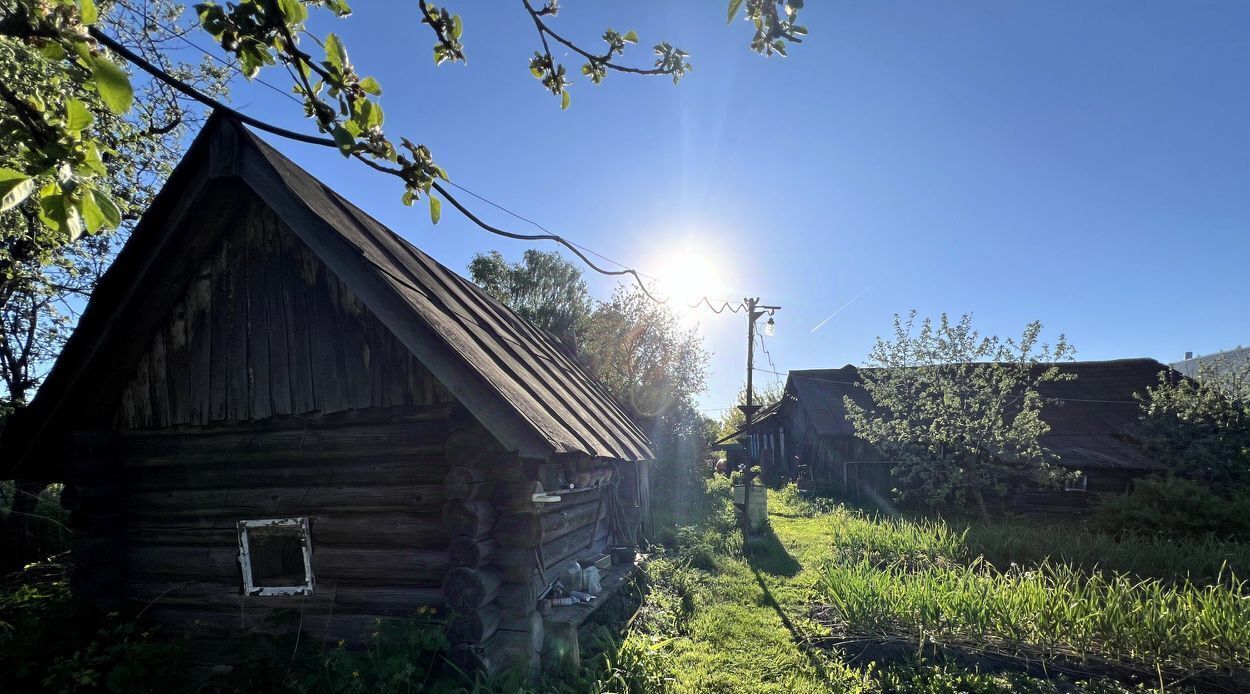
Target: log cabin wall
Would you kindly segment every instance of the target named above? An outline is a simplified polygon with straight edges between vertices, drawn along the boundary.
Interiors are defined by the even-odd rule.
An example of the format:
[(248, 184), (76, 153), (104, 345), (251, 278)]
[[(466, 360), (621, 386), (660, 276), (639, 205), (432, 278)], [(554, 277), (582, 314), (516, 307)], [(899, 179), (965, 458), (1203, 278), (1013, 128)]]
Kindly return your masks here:
[[(445, 479), (445, 523), (451, 536), (448, 549), (451, 566), (443, 585), (446, 603), (452, 612), (446, 630), (454, 649), (450, 658), (461, 670), (494, 673), (515, 665), (528, 666), (532, 676), (539, 670), (545, 637), (544, 621), (536, 606), (541, 595), (573, 562), (598, 559), (633, 526), (620, 510), (617, 465), (585, 459), (530, 460), (502, 450), (480, 431), (467, 430), (455, 433), (448, 442), (449, 471)], [(545, 488), (540, 479), (557, 475), (574, 489)], [(543, 496), (560, 500), (537, 502)]]
[[(448, 535), (442, 520), (445, 443), (458, 413), (453, 405), (363, 411), (250, 425), (224, 426), (195, 432), (165, 431), (78, 433), (71, 458), (72, 481), (64, 496), (75, 531), (73, 586), (79, 594), (105, 607), (125, 602), (146, 607), (148, 615), (183, 629), (198, 621), (210, 633), (275, 628), (268, 621), (279, 608), (298, 611), (306, 637), (359, 640), (377, 617), (404, 617), (420, 606), (442, 604), (441, 584), (448, 567)], [(311, 595), (284, 597), (244, 596), (239, 561), (238, 520), (305, 517), (309, 519), (315, 588)]]
[[(140, 361), (119, 402), (111, 431), (76, 432), (66, 455), (68, 475), (65, 497), (76, 531), (74, 586), (85, 596), (102, 604), (148, 604), (146, 614), (183, 628), (197, 621), (213, 632), (265, 626), (277, 608), (298, 610), (307, 636), (358, 639), (377, 617), (403, 616), (421, 605), (441, 605), (449, 537), (443, 518), (446, 441), (455, 428), (473, 420), (449, 393), (267, 209), (256, 205), (201, 268)], [(285, 597), (243, 596), (237, 524), (241, 519), (309, 518), (316, 586), (312, 595)]]

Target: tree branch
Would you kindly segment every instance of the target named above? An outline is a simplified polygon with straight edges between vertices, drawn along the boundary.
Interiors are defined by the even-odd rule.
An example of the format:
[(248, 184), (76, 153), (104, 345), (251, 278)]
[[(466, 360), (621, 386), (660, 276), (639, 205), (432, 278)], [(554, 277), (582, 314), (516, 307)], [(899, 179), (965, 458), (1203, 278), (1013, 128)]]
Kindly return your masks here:
[(92, 37), (116, 53), (155, 78), (187, 96), (259, 129), (285, 138), (312, 144), (334, 147), (335, 143), (329, 138), (311, 136), (276, 126), (244, 114), (205, 94), (169, 74), (133, 52), (96, 28), (92, 27), (88, 30)]
[[(336, 143), (330, 138), (313, 136), (289, 130), (249, 116), (229, 107), (165, 72), (120, 44), (93, 26), (90, 30), (92, 37), (136, 66), (182, 93), (257, 129), (292, 140), (338, 149)], [(504, 230), (487, 223), (470, 210), (437, 181), (433, 181), (432, 187), (468, 219), (482, 229), (497, 235), (518, 240), (543, 240), (556, 242), (570, 251), (597, 273), (609, 276), (632, 276), (641, 291), (652, 300), (661, 304), (667, 303), (667, 299), (660, 299), (650, 292), (639, 273), (633, 269), (611, 270), (599, 266), (573, 244), (562, 237), (554, 234), (521, 234)], [(406, 180), (401, 170), (381, 165), (356, 152), (353, 157), (374, 169)]]
[(462, 50), (450, 39), (447, 37), (441, 21), (431, 11), (429, 4), (424, 0), (419, 0), (419, 7), (423, 17), (423, 23), (429, 25), (444, 49), (457, 60), (464, 61), (466, 60)]
[(662, 67), (650, 68), (637, 68), (612, 62), (605, 56), (596, 55), (589, 52), (554, 31), (541, 18), (550, 12), (536, 10), (529, 0), (521, 0), (531, 17), (542, 40), (547, 57), (551, 59), (551, 53), (546, 38), (548, 36), (563, 45), (594, 63), (619, 72), (649, 76), (674, 74), (675, 69)]

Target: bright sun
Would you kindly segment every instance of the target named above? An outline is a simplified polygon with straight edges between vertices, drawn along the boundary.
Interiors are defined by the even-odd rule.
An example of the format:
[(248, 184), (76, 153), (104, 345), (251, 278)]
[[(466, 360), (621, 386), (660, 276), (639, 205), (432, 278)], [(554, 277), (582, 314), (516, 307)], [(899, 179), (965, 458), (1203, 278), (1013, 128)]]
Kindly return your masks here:
[(656, 285), (657, 292), (671, 298), (670, 306), (678, 316), (687, 317), (695, 312), (688, 307), (706, 296), (713, 300), (725, 298), (726, 289), (722, 280), (728, 268), (708, 245), (687, 241), (675, 245), (656, 260), (654, 274), (659, 281)]

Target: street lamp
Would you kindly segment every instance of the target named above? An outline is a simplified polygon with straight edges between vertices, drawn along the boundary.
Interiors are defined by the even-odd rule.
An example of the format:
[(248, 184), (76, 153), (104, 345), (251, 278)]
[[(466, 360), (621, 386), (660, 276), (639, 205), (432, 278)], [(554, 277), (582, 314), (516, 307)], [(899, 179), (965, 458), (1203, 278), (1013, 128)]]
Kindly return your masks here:
[(760, 407), (754, 404), (753, 393), (754, 349), (756, 322), (767, 313), (769, 317), (764, 329), (765, 335), (772, 336), (775, 331), (775, 321), (773, 317), (774, 311), (781, 310), (781, 306), (760, 306), (758, 298), (744, 298), (744, 303), (747, 309), (748, 325), (748, 348), (747, 361), (746, 404), (738, 407), (744, 414), (744, 431), (747, 438), (746, 454), (747, 468), (744, 475), (743, 505), (741, 523), (745, 545), (750, 528), (748, 516), (751, 484), (750, 470), (752, 466), (750, 439), (753, 416)]

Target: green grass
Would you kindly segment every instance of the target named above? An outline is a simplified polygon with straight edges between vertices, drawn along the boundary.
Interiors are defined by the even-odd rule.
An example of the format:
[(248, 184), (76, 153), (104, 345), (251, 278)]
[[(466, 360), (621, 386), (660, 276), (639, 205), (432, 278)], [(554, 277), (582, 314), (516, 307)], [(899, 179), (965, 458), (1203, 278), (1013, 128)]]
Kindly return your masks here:
[[(1171, 684), (1187, 671), (1250, 667), (1250, 602), (1227, 570), (1218, 582), (1220, 566), (1245, 557), (1245, 546), (1223, 543), (1174, 544), (1142, 539), (1115, 540), (1065, 523), (1057, 528), (1048, 521), (1012, 521), (1000, 527), (880, 517), (827, 501), (803, 497), (792, 489), (770, 493), (770, 528), (744, 549), (728, 508), (728, 487), (715, 481), (705, 497), (657, 503), (664, 549), (648, 568), (652, 588), (631, 635), (659, 645), (652, 664), (665, 670), (666, 690), (676, 692), (959, 692), (1158, 691), (1162, 674), (1166, 691), (1186, 691)], [(1079, 676), (1013, 666), (986, 667), (935, 646), (974, 646), (961, 652), (1029, 653), (1035, 663), (1095, 659), (1101, 667)], [(835, 645), (842, 639), (911, 645), (862, 658)], [(1129, 668), (1112, 672), (1103, 661), (1124, 662)], [(996, 570), (982, 554), (991, 556), (1006, 569)]]
[(1195, 583), (1204, 583), (1232, 576), (1250, 576), (1250, 544), (1222, 541), (1209, 537), (1200, 540), (1180, 541), (1163, 538), (1133, 537), (1116, 538), (1071, 521), (1046, 521), (1015, 519), (991, 524), (977, 523), (967, 526), (965, 537), (965, 557), (982, 556), (996, 567), (1007, 568), (1012, 562), (1028, 566), (1039, 565), (1044, 561), (1066, 564), (1085, 571), (1098, 570), (1131, 574), (1143, 578), (1156, 578), (1169, 581), (1188, 579)]
[(1013, 564), (1032, 568), (1044, 563), (1065, 564), (1086, 572), (1128, 573), (1137, 577), (1201, 583), (1238, 576), (1250, 576), (1250, 543), (1222, 541), (1212, 538), (1184, 541), (1161, 538), (1127, 536), (1120, 538), (1093, 530), (1081, 522), (1061, 519), (1012, 518), (990, 522), (962, 522), (923, 518), (897, 518), (836, 504), (827, 499), (809, 498), (791, 487), (775, 492), (771, 498), (781, 513), (810, 518), (819, 515), (832, 525), (833, 552), (856, 561), (866, 554), (879, 562), (970, 563), (978, 557), (1005, 571)]
[(1250, 601), (1243, 596), (1246, 584), (1199, 586), (1188, 584), (1169, 585), (1157, 580), (1137, 580), (1124, 575), (1085, 574), (1069, 566), (1044, 564), (1034, 569), (1013, 568), (1003, 573), (979, 561), (970, 565), (936, 566), (919, 569), (899, 564), (880, 568), (866, 558), (856, 563), (830, 563), (819, 585), (849, 633), (888, 637), (919, 638), (1041, 658), (1091, 657), (1138, 666), (1152, 672), (1160, 667), (1178, 671), (1247, 669), (1250, 665)]
[[(1227, 567), (1245, 567), (1246, 545), (1210, 542), (1180, 544), (1133, 538), (1120, 541), (1065, 523), (1014, 520), (992, 525), (881, 517), (789, 489), (769, 492), (770, 525), (745, 547), (730, 508), (728, 483), (722, 479), (696, 490), (672, 485), (654, 499), (656, 541), (645, 575), (643, 600), (603, 608), (616, 619), (595, 628), (595, 638), (584, 642), (584, 667), (550, 677), (533, 691), (564, 693), (825, 692), (1094, 692), (1100, 694), (1151, 691), (1184, 691), (1202, 681), (1183, 677), (1203, 670), (1207, 679), (1250, 671), (1250, 594)], [(57, 690), (62, 682), (88, 676), (149, 685), (178, 658), (121, 622), (104, 631), (78, 628), (61, 578), (42, 584), (56, 589), (41, 598), (34, 585), (0, 588), (0, 692), (15, 680)], [(402, 642), (399, 651), (366, 651), (326, 659), (295, 682), (301, 691), (354, 691), (412, 676)], [(450, 682), (466, 692), (515, 692), (524, 689), (521, 680)], [(624, 635), (618, 621), (632, 615)]]

